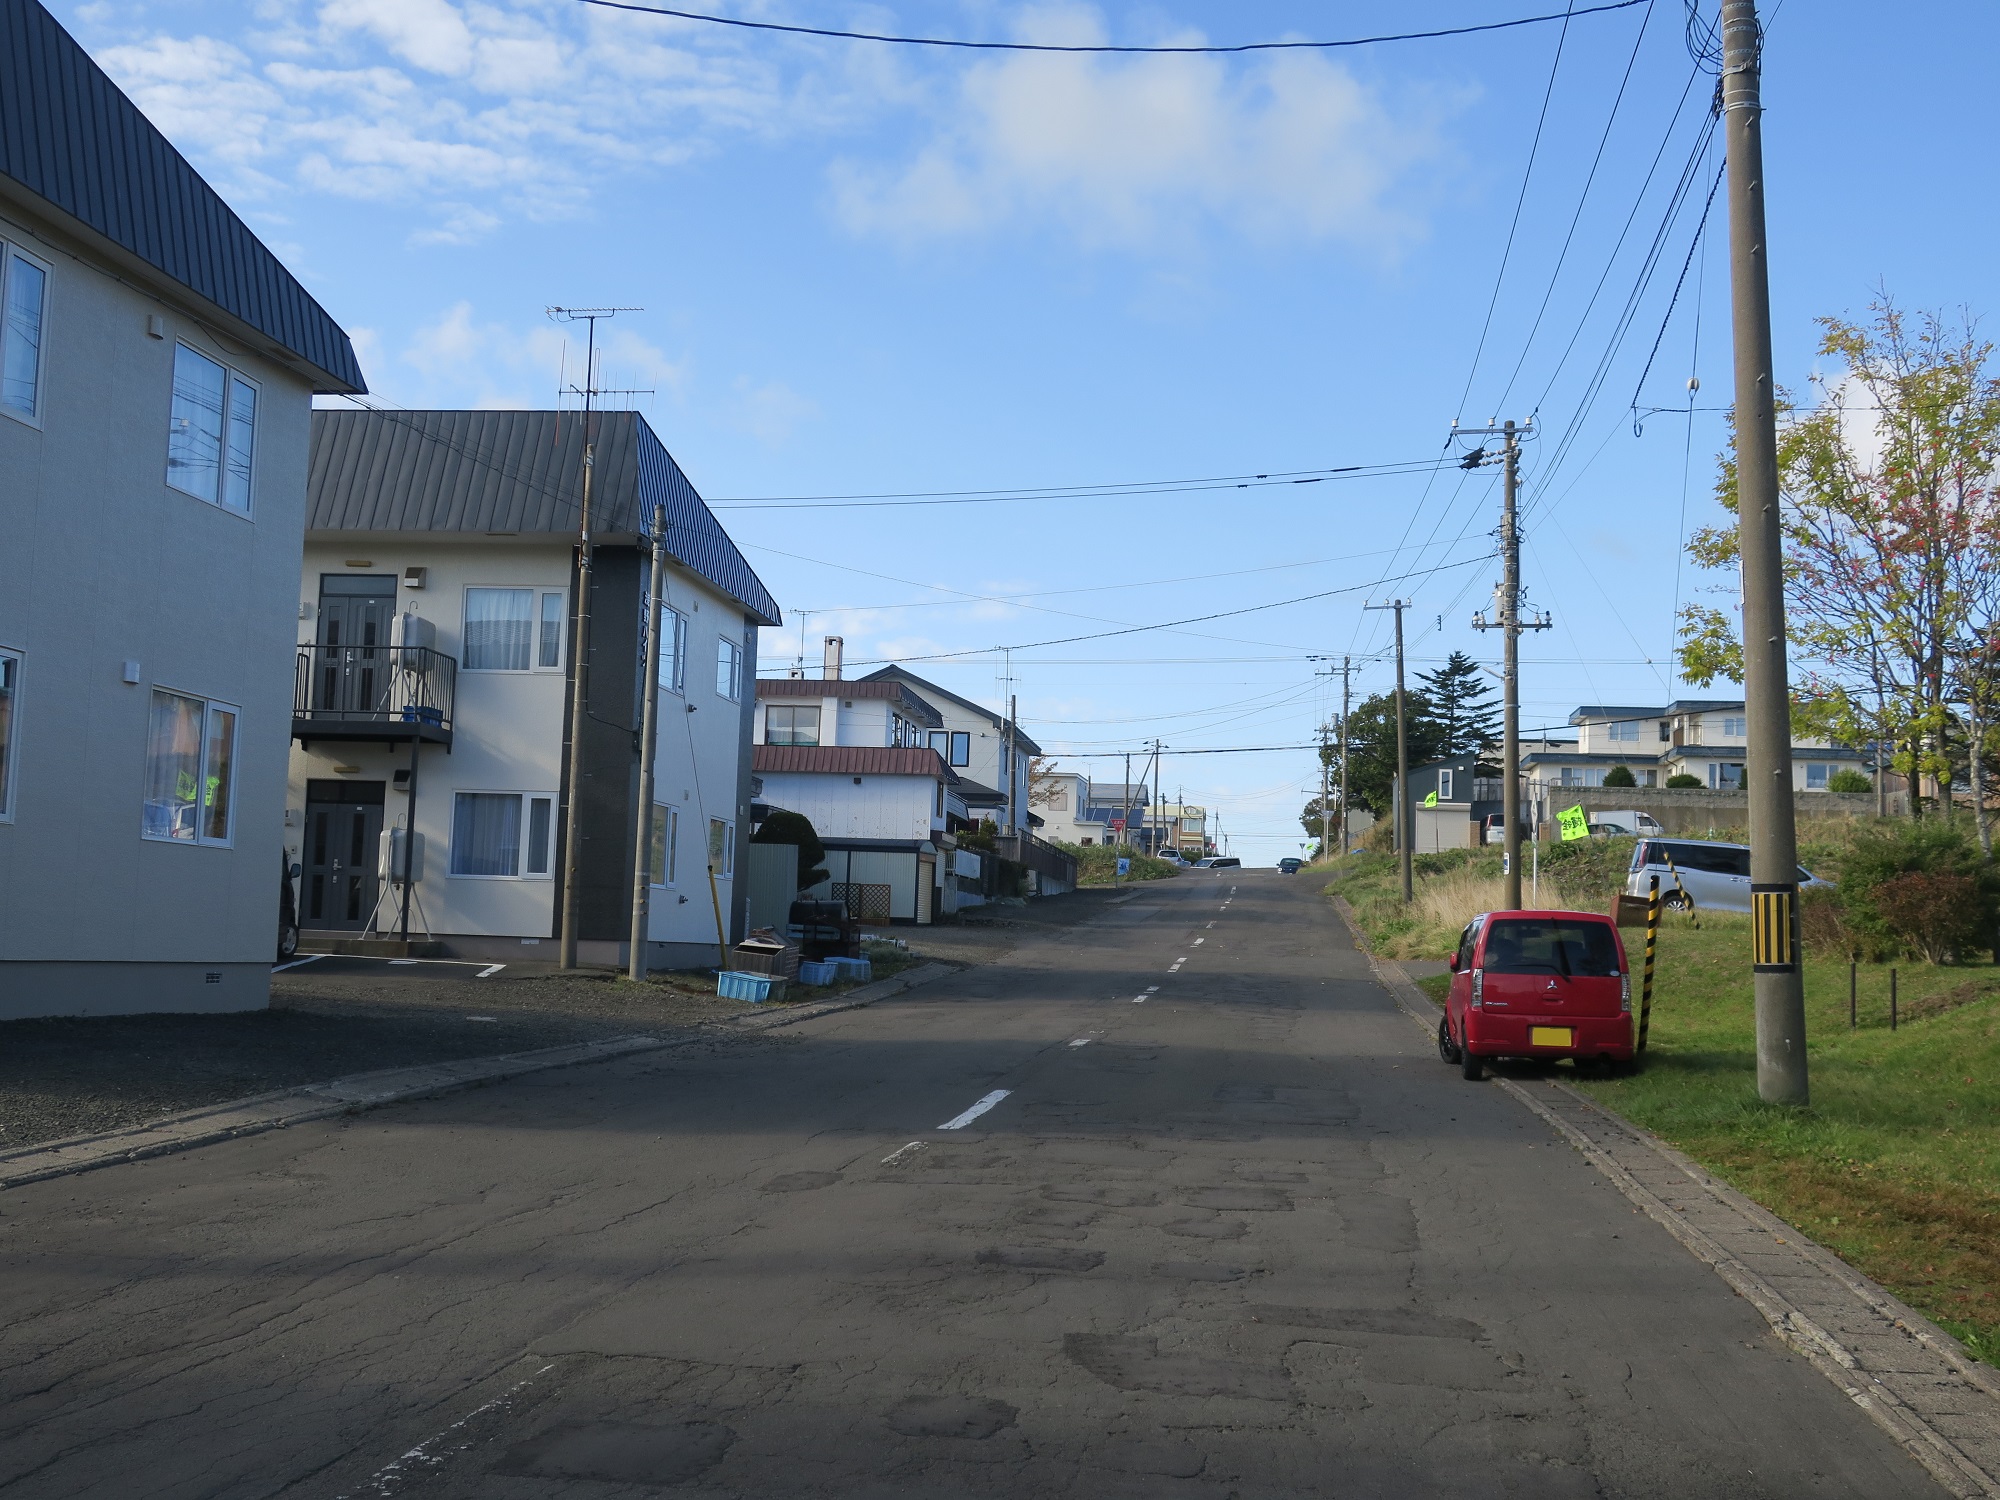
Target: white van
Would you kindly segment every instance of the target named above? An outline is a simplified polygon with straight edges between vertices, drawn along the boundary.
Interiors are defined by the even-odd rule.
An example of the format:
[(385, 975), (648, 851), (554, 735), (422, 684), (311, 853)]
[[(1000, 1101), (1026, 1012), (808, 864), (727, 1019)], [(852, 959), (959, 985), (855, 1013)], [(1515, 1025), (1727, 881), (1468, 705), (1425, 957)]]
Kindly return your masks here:
[[(1663, 905), (1669, 909), (1750, 912), (1750, 849), (1745, 845), (1707, 841), (1647, 838), (1636, 844), (1628, 872), (1627, 895), (1648, 896), (1651, 879), (1658, 877)], [(1797, 871), (1800, 886), (1827, 885), (1802, 867)]]

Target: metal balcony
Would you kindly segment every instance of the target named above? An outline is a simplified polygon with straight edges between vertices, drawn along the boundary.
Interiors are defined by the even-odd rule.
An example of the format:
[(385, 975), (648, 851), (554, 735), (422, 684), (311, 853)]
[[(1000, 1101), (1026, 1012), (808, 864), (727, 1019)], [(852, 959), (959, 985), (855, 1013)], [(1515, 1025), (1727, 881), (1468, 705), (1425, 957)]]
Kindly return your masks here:
[(457, 660), (429, 648), (409, 646), (304, 646), (298, 647), (294, 689), (293, 738), (304, 744), (319, 741), (452, 744)]

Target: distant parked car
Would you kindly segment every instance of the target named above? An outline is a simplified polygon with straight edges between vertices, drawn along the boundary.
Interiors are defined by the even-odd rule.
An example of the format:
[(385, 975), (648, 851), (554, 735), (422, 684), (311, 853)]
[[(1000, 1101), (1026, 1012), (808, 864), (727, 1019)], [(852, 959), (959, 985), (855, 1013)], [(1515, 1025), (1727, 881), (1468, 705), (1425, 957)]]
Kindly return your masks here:
[(1592, 810), (1589, 816), (1593, 835), (1601, 825), (1609, 828), (1609, 837), (1621, 834), (1643, 837), (1663, 836), (1667, 830), (1651, 815), (1635, 810)]
[(1491, 813), (1482, 820), (1482, 829), (1481, 842), (1485, 844), (1501, 844), (1505, 842), (1504, 827), (1504, 815), (1500, 813)]
[[(1636, 844), (1628, 870), (1627, 894), (1646, 897), (1652, 879), (1658, 877), (1664, 906), (1678, 910), (1750, 912), (1750, 849), (1745, 845), (1712, 841), (1644, 839)], [(1800, 866), (1797, 873), (1801, 886), (1828, 885)]]
[(1198, 862), (1198, 867), (1215, 868), (1241, 868), (1241, 858), (1226, 856), (1210, 856)]
[(1154, 856), (1173, 865), (1184, 865), (1189, 864), (1176, 849), (1169, 848), (1163, 848)]
[(1295, 857), (1284, 857), (1277, 862), (1277, 867), (1280, 872), (1287, 874), (1295, 874), (1303, 867), (1304, 861)]

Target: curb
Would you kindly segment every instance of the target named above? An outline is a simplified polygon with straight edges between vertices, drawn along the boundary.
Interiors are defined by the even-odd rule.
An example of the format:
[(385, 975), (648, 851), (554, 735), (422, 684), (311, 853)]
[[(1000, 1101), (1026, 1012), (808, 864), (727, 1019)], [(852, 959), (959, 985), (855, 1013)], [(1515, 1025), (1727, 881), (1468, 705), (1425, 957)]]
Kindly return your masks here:
[[(1497, 1077), (1496, 1083), (1550, 1125), (1631, 1201), (1757, 1309), (1780, 1339), (1836, 1386), (1958, 1500), (2000, 1500), (2000, 1373), (1966, 1357), (1949, 1335), (1861, 1273), (1760, 1205), (1714, 1178), (1694, 1160), (1570, 1086), (1552, 1081), (1545, 1090)], [(1404, 1012), (1431, 1036), (1441, 1013), (1394, 960), (1381, 959), (1361, 948), (1378, 980)], [(1345, 901), (1333, 901), (1361, 943)]]
[[(129, 1162), (140, 1161), (345, 1114), (355, 1114), (394, 1103), (423, 1099), (536, 1073), (688, 1045), (691, 1039), (634, 1034), (548, 1048), (362, 1073), (215, 1104), (143, 1124), (0, 1152), (0, 1190)], [(754, 1031), (770, 1030), (842, 1011), (861, 1008), (958, 971), (955, 965), (932, 962), (857, 989), (836, 1000), (744, 1017), (727, 1025)]]

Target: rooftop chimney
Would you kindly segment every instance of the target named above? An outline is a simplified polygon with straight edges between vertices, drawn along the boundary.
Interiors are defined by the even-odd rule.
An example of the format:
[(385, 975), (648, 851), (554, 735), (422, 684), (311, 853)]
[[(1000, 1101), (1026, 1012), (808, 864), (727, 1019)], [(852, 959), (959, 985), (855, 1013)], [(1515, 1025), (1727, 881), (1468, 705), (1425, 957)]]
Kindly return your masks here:
[(842, 679), (844, 640), (839, 636), (829, 636), (824, 639), (823, 678), (832, 682)]

